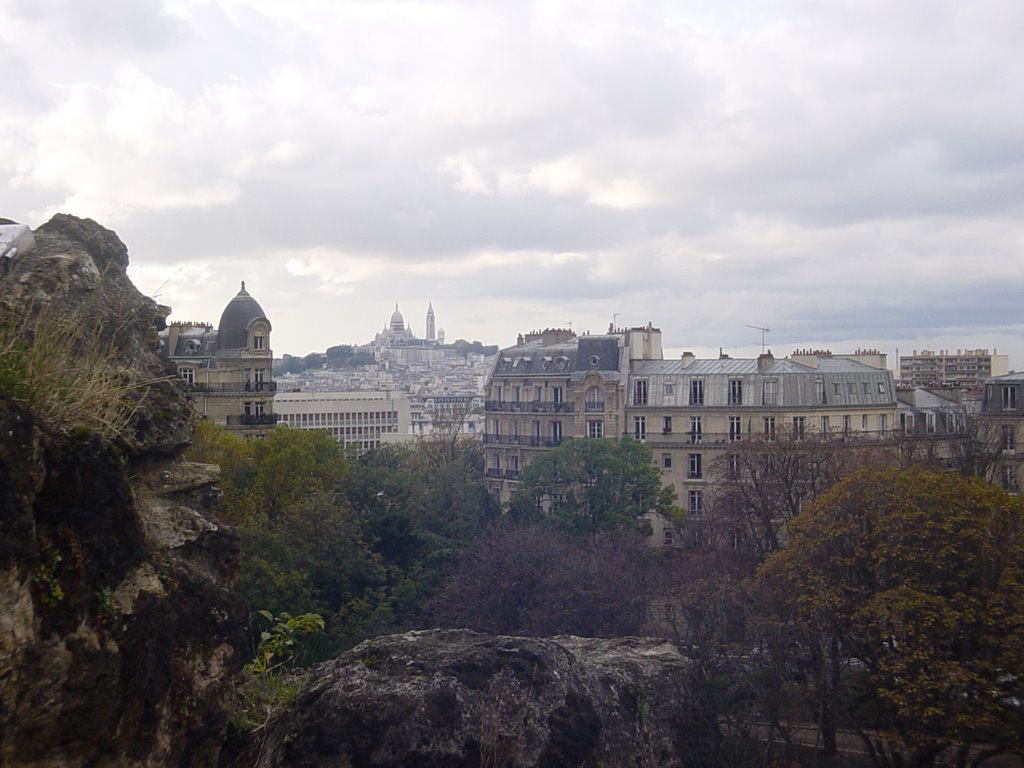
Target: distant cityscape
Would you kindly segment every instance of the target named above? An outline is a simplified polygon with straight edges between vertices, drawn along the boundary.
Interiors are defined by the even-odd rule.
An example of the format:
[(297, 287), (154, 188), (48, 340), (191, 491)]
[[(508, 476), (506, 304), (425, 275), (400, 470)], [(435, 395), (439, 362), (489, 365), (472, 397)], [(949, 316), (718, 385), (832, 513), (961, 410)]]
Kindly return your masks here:
[[(895, 372), (889, 368), (886, 354), (874, 349), (843, 353), (803, 348), (777, 359), (769, 349), (755, 359), (734, 359), (722, 351), (715, 359), (699, 359), (687, 352), (677, 359), (664, 359), (661, 331), (652, 325), (579, 335), (568, 329), (546, 329), (519, 335), (515, 345), (502, 349), (460, 339), (447, 345), (430, 302), (425, 310), (425, 339), (416, 336), (397, 305), (380, 331), (367, 343), (331, 347), (323, 353), (274, 360), (270, 346), (271, 320), (243, 286), (225, 308), (218, 323), (173, 323), (161, 335), (162, 348), (189, 386), (202, 415), (248, 437), (259, 437), (279, 423), (302, 429), (326, 430), (349, 449), (360, 452), (389, 443), (455, 434), (482, 441), (489, 489), (504, 502), (516, 491), (522, 471), (534, 458), (570, 439), (629, 437), (645, 442), (652, 450), (664, 484), (673, 486), (691, 520), (690, 537), (705, 535), (699, 522), (714, 496), (716, 473), (708, 470), (729, 460), (739, 442), (811, 437), (929, 451), (935, 460), (953, 462), (955, 445), (981, 423), (994, 456), (987, 474), (1014, 493), (1022, 470), (1015, 446), (1024, 438), (1024, 376), (1010, 371), (1008, 357), (987, 349), (917, 350), (900, 358)], [(657, 539), (672, 546), (675, 529), (664, 521), (651, 521)]]

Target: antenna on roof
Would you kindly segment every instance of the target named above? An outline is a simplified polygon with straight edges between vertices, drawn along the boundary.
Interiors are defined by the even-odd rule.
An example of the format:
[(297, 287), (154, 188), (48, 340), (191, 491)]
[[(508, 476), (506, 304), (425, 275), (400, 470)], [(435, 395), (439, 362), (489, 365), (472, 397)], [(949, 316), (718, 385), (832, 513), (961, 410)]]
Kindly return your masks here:
[(754, 329), (761, 331), (761, 338), (762, 354), (764, 354), (766, 345), (765, 339), (766, 335), (771, 330), (768, 328), (755, 325), (747, 324), (746, 323), (746, 327)]

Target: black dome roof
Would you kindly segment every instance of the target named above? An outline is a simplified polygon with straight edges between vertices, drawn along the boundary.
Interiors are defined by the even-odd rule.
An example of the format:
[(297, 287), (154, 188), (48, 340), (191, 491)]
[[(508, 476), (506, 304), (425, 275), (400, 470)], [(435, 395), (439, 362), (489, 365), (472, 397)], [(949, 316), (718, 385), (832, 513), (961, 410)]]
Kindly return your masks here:
[(246, 292), (243, 280), (240, 291), (226, 306), (221, 316), (218, 328), (217, 345), (218, 349), (244, 349), (247, 345), (247, 328), (253, 320), (260, 319), (266, 320), (266, 316), (259, 303)]

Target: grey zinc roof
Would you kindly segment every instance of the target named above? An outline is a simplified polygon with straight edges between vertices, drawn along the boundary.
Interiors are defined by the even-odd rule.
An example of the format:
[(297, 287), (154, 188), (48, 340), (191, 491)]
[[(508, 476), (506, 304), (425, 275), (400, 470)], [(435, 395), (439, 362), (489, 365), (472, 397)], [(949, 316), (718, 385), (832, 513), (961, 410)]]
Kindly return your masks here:
[(768, 375), (826, 373), (873, 373), (881, 370), (857, 361), (843, 358), (834, 358), (820, 357), (816, 367), (785, 358), (774, 359), (762, 370), (758, 370), (758, 360), (754, 358), (695, 359), (689, 365), (685, 365), (683, 360), (655, 360), (638, 362), (634, 368), (634, 373), (639, 375), (678, 374), (692, 376), (723, 374), (739, 375), (760, 373)]
[(544, 345), (540, 339), (500, 350), (493, 370), (495, 375), (508, 376), (521, 376), (562, 374), (568, 376), (589, 371), (618, 371), (620, 367), (619, 337), (612, 335), (590, 335), (573, 338), (567, 341)]
[(266, 319), (266, 315), (256, 300), (247, 293), (243, 282), (240, 292), (228, 303), (223, 312), (218, 325), (217, 343), (218, 349), (244, 349), (247, 345), (247, 330), (251, 322), (257, 319)]

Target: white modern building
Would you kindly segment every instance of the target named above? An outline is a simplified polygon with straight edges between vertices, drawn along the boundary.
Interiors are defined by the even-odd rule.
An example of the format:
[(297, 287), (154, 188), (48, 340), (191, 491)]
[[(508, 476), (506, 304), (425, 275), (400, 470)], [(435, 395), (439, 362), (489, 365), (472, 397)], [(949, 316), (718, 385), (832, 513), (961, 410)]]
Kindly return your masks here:
[(392, 391), (365, 391), (331, 392), (304, 391), (300, 392), (278, 392), (274, 398), (274, 410), (279, 422), (293, 428), (329, 431), (338, 442), (359, 452), (377, 448), (383, 443), (412, 439), (409, 403), (404, 393)]

